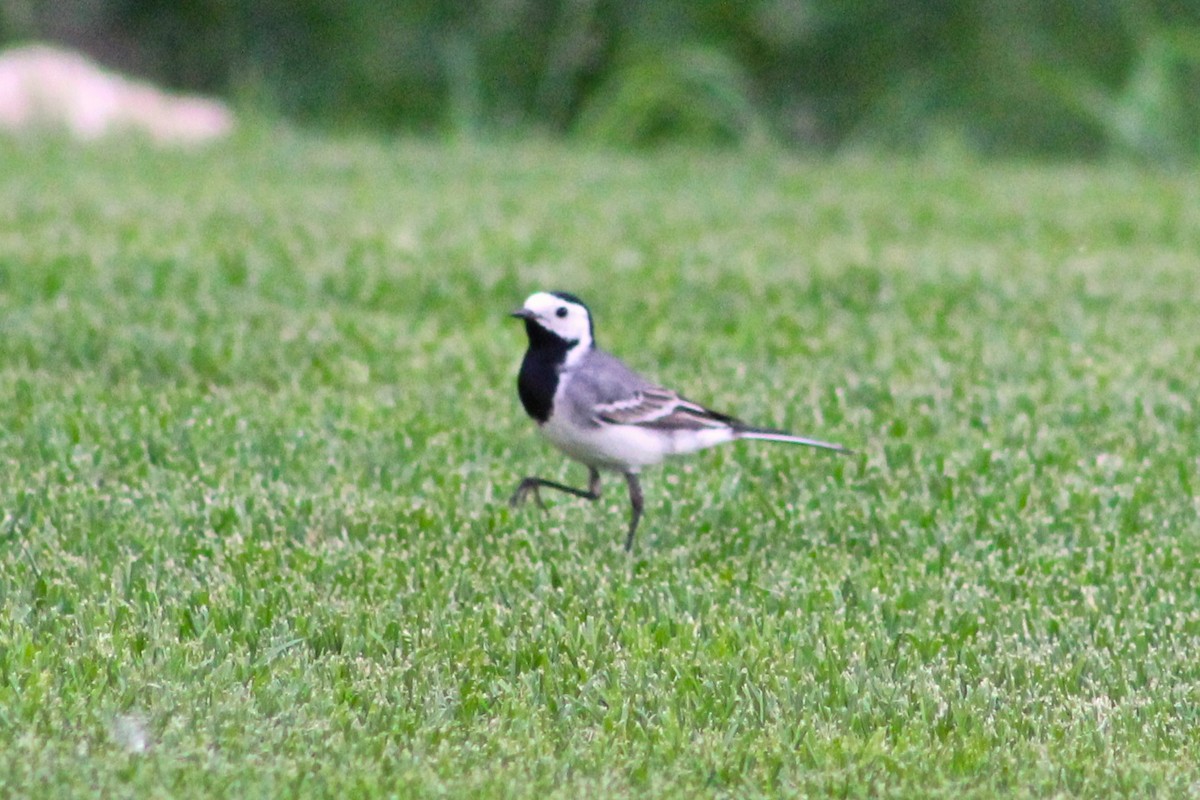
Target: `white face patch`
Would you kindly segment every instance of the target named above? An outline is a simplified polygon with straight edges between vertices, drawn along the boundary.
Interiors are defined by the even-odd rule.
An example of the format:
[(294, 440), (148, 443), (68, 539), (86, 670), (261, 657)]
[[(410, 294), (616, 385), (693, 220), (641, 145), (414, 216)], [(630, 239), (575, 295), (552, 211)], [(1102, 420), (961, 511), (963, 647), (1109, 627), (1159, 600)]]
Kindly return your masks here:
[[(575, 341), (579, 344), (572, 348), (571, 355), (579, 356), (591, 346), (592, 342), (590, 315), (586, 307), (578, 303), (566, 300), (546, 292), (538, 292), (529, 296), (522, 307), (534, 315), (536, 323), (547, 330), (568, 341)], [(568, 355), (568, 367), (572, 359)]]

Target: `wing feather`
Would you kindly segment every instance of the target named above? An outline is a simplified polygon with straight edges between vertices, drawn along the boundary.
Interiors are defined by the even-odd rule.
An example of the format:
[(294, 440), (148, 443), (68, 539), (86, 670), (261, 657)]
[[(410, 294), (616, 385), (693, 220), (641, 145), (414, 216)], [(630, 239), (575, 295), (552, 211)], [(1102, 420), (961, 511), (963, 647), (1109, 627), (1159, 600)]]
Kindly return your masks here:
[(624, 399), (595, 406), (595, 419), (603, 423), (635, 426), (659, 430), (698, 430), (733, 427), (738, 424), (734, 418), (711, 410), (685, 399), (673, 391), (662, 387), (649, 387), (637, 391)]

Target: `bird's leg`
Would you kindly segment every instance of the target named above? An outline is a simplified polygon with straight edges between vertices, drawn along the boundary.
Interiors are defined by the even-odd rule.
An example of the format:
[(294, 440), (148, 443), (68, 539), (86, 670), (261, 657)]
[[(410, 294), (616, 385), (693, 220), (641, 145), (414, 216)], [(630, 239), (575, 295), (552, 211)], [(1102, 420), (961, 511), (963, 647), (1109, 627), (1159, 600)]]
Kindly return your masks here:
[(515, 507), (524, 501), (531, 492), (540, 509), (545, 507), (538, 490), (542, 487), (554, 489), (588, 500), (596, 500), (600, 498), (600, 487), (601, 481), (599, 471), (594, 467), (589, 467), (589, 484), (587, 490), (578, 489), (548, 480), (536, 477), (527, 477), (522, 480), (510, 499), (510, 505)]
[(628, 484), (630, 500), (632, 508), (631, 517), (625, 547), (627, 553), (632, 550), (635, 533), (643, 511), (643, 496), (639, 481), (636, 473), (626, 472), (624, 474)]

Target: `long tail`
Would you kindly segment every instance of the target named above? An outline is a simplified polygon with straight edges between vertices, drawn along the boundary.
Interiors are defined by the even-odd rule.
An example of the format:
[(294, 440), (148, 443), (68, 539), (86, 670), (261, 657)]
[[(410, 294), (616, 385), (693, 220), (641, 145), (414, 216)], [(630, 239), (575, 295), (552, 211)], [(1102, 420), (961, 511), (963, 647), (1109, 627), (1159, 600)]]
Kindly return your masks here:
[(841, 445), (810, 438), (793, 435), (786, 432), (772, 429), (749, 427), (736, 427), (734, 436), (739, 439), (752, 439), (790, 443), (829, 450), (846, 454), (852, 454), (855, 452)]

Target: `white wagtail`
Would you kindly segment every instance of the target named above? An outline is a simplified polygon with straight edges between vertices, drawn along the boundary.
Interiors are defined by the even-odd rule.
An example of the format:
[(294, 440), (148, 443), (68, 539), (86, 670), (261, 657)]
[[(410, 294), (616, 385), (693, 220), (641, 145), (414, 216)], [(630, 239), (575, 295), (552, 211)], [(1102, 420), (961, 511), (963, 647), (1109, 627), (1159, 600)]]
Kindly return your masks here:
[(596, 347), (590, 311), (580, 299), (566, 292), (537, 292), (511, 315), (524, 320), (529, 343), (518, 377), (518, 394), (527, 413), (535, 420), (541, 433), (565, 454), (589, 467), (589, 483), (586, 491), (537, 477), (525, 477), (509, 501), (515, 507), (531, 493), (541, 507), (540, 487), (546, 487), (594, 501), (600, 497), (600, 468), (622, 473), (628, 484), (632, 512), (624, 549), (630, 550), (643, 509), (643, 496), (637, 474), (643, 467), (659, 463), (668, 455), (688, 453), (737, 439), (755, 439), (793, 443), (847, 453), (851, 451), (841, 446), (772, 429), (752, 426), (694, 403), (630, 370), (622, 361)]

